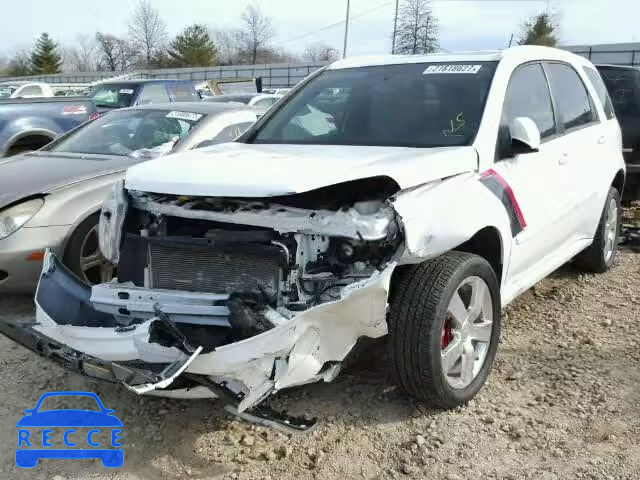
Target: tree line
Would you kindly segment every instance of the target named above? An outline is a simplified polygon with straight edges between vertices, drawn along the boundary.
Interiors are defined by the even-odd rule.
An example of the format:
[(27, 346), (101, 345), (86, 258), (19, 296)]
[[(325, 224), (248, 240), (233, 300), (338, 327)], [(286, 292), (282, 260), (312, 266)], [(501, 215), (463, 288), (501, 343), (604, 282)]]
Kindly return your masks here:
[(128, 35), (120, 36), (105, 32), (78, 35), (72, 45), (59, 45), (49, 33), (42, 33), (31, 50), (20, 50), (4, 61), (0, 60), (0, 76), (19, 76), (73, 72), (107, 71), (122, 72), (134, 69), (192, 67), (223, 65), (315, 61), (332, 61), (340, 57), (337, 50), (323, 43), (308, 44), (302, 54), (294, 54), (272, 44), (275, 33), (271, 17), (263, 13), (256, 4), (249, 4), (239, 18), (238, 27), (211, 31), (205, 24), (195, 24), (187, 26), (173, 38), (169, 37), (166, 25), (159, 12), (149, 0), (138, 0), (128, 26)]
[[(183, 67), (312, 61), (332, 61), (340, 57), (340, 52), (331, 46), (321, 43), (307, 45), (302, 54), (295, 54), (273, 45), (275, 33), (271, 17), (263, 13), (256, 4), (249, 4), (239, 17), (237, 27), (212, 31), (203, 24), (189, 25), (171, 39), (159, 12), (148, 0), (138, 0), (129, 22), (128, 35), (118, 36), (105, 32), (97, 32), (93, 35), (79, 34), (72, 45), (60, 45), (47, 33), (42, 33), (31, 50), (16, 51), (9, 59), (0, 62), (0, 75), (20, 76), (69, 72), (106, 71), (122, 72), (134, 69)], [(439, 51), (438, 32), (438, 20), (432, 10), (430, 0), (402, 0), (394, 23), (391, 51), (397, 54), (421, 54)], [(555, 46), (558, 42), (558, 25), (554, 16), (546, 11), (524, 21), (517, 43)]]

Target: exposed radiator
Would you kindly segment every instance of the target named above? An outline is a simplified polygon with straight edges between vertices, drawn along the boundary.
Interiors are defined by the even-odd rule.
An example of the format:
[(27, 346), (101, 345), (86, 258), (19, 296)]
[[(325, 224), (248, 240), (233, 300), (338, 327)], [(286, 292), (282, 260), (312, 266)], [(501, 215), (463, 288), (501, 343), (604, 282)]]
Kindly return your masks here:
[(149, 244), (151, 288), (212, 293), (263, 293), (274, 299), (277, 297), (282, 271), (282, 251), (276, 247), (262, 245), (233, 248), (223, 248), (211, 245), (194, 245), (177, 242), (158, 242), (151, 240)]

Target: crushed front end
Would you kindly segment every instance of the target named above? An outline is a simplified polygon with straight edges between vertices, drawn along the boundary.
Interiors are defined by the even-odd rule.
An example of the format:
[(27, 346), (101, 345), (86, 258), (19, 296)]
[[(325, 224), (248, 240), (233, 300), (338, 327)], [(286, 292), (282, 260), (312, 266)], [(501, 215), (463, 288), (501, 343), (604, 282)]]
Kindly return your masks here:
[(65, 363), (93, 377), (122, 382), (137, 393), (185, 397), (227, 396), (235, 402), (239, 413), (256, 405), (272, 393), (286, 387), (335, 378), (342, 362), (361, 337), (377, 338), (387, 333), (386, 313), (389, 284), (404, 239), (398, 217), (387, 200), (394, 192), (392, 187), (375, 179), (364, 179), (330, 192), (326, 190), (271, 198), (185, 197), (126, 190), (120, 182), (103, 205), (100, 224), (101, 248), (106, 257), (117, 264), (117, 280), (91, 287), (81, 283), (49, 252), (46, 257), (36, 299), (36, 323), (20, 330), (19, 334), (36, 337), (31, 348), (50, 357), (52, 350), (67, 351)]

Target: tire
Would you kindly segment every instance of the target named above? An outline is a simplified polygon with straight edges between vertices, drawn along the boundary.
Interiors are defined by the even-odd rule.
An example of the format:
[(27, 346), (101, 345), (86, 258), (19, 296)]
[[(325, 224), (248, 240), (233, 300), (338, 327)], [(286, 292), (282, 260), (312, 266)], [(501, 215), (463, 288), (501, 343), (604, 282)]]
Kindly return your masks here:
[[(500, 292), (495, 273), (487, 261), (476, 255), (459, 252), (450, 252), (433, 260), (415, 266), (403, 267), (394, 277), (388, 322), (389, 330), (387, 345), (392, 374), (397, 384), (407, 393), (425, 401), (435, 407), (449, 409), (466, 403), (476, 395), (489, 375), (498, 346), (500, 332), (501, 314)], [(475, 371), (469, 384), (463, 383), (463, 375), (457, 380), (444, 371), (447, 355), (465, 338), (463, 328), (455, 329), (455, 317), (450, 313), (450, 304), (455, 293), (462, 301), (465, 315), (469, 315), (471, 303), (466, 291), (472, 288), (464, 283), (470, 279), (473, 285), (479, 279), (485, 284), (482, 288), (490, 297), (484, 296), (482, 323), (467, 322), (483, 330), (486, 342), (478, 342), (474, 348), (484, 347), (484, 359), (471, 362)], [(464, 357), (460, 357), (460, 369), (462, 373), (462, 360), (471, 354), (464, 350)], [(492, 328), (488, 332), (486, 326), (490, 321)], [(475, 349), (471, 358), (476, 358)], [(468, 336), (464, 344), (470, 340)]]
[[(615, 188), (611, 187), (607, 196), (603, 210), (593, 242), (589, 247), (576, 256), (575, 261), (576, 266), (582, 271), (592, 273), (603, 273), (609, 270), (613, 265), (616, 257), (617, 251), (618, 240), (620, 232), (621, 208), (620, 194)], [(610, 211), (615, 203), (615, 214), (610, 219)], [(611, 220), (615, 220), (615, 226), (611, 226)], [(611, 245), (608, 240), (613, 242)]]
[[(104, 258), (101, 254), (97, 242), (97, 232), (95, 238), (91, 238), (88, 244), (85, 243), (89, 234), (97, 227), (99, 220), (99, 211), (86, 219), (78, 226), (71, 236), (65, 250), (63, 262), (80, 280), (90, 284), (95, 284), (110, 280), (113, 274), (113, 269)], [(84, 254), (89, 253), (87, 249), (96, 254), (96, 265), (89, 270), (86, 269), (82, 261)], [(104, 265), (97, 265), (101, 261)]]

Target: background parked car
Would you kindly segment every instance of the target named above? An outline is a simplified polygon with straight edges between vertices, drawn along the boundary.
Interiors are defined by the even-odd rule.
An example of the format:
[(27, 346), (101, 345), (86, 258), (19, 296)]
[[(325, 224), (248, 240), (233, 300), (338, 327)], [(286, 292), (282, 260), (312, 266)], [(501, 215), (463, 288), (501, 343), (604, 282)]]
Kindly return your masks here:
[(140, 105), (176, 102), (192, 102), (202, 100), (193, 83), (189, 81), (163, 79), (149, 80), (107, 81), (96, 86), (91, 95), (95, 102), (97, 107), (100, 112)]
[(0, 100), (0, 157), (15, 155), (26, 151), (37, 150), (50, 142), (60, 135), (69, 131), (97, 115), (96, 108), (92, 100), (86, 97), (52, 97), (50, 98)]
[(257, 117), (252, 109), (235, 105), (200, 102), (143, 106), (111, 112), (60, 138), (39, 151), (0, 162), (0, 291), (29, 291), (34, 288), (41, 266), (42, 252), (47, 247), (53, 248), (78, 277), (89, 282), (103, 281), (111, 276), (111, 268), (99, 252), (97, 231), (98, 211), (112, 184), (122, 177), (126, 168), (147, 159), (202, 146), (231, 141), (254, 123)]
[(16, 82), (6, 82), (0, 83), (0, 99), (7, 98), (35, 98), (50, 97), (54, 96), (54, 92), (50, 85), (40, 82), (18, 81)]
[(263, 114), (282, 97), (282, 95), (253, 93), (245, 93), (241, 94), (220, 95), (205, 98), (207, 102), (232, 103), (240, 103), (255, 108), (259, 114)]
[(597, 65), (598, 69), (611, 98), (610, 103), (621, 126), (623, 139), (623, 151), (627, 167), (627, 181), (624, 198), (628, 200), (640, 199), (640, 68), (609, 65)]

